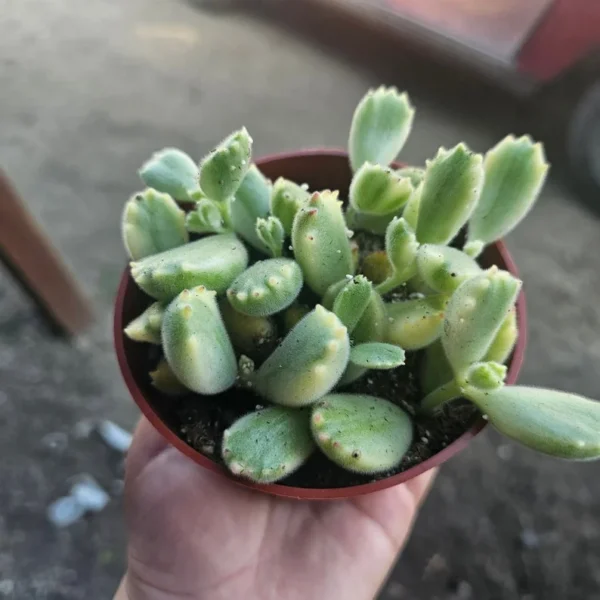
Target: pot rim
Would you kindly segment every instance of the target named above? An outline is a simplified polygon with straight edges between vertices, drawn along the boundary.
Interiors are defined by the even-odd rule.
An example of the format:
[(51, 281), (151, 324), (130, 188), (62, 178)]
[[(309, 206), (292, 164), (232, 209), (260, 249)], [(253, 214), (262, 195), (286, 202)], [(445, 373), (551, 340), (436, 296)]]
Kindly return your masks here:
[[(127, 388), (142, 413), (168, 443), (201, 466), (213, 472), (224, 476), (241, 486), (272, 495), (294, 499), (315, 500), (346, 499), (375, 492), (395, 486), (408, 481), (440, 465), (466, 447), (475, 436), (488, 424), (483, 414), (479, 416), (469, 429), (442, 450), (428, 459), (402, 472), (383, 479), (358, 485), (338, 488), (305, 488), (288, 486), (276, 483), (270, 484), (259, 484), (235, 476), (226, 469), (190, 446), (173, 431), (167, 425), (153, 409), (135, 380), (128, 361), (124, 343), (123, 305), (129, 286), (134, 284), (126, 267), (121, 278), (115, 302), (113, 326), (114, 344), (120, 369)], [(509, 363), (506, 381), (508, 385), (515, 383), (523, 363), (527, 343), (526, 310), (525, 293), (521, 291), (516, 304), (519, 327), (519, 336)], [(306, 157), (347, 157), (347, 152), (337, 148), (313, 148), (267, 155), (256, 160), (257, 167), (269, 162)], [(517, 267), (504, 242), (501, 240), (493, 244), (504, 262), (506, 270), (518, 277)]]

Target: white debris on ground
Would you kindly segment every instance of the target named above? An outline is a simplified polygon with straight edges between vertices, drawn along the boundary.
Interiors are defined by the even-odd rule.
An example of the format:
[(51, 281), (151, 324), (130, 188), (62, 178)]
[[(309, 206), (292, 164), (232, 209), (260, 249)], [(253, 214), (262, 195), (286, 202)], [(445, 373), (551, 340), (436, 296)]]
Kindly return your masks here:
[(110, 501), (110, 496), (90, 474), (83, 474), (77, 477), (78, 481), (71, 487), (70, 495), (76, 499), (79, 504), (87, 510), (94, 512), (99, 512), (105, 508)]
[(64, 452), (67, 448), (68, 444), (68, 439), (67, 435), (63, 432), (53, 432), (49, 433), (42, 437), (41, 443), (46, 449), (50, 450), (55, 453), (59, 454)]
[(51, 523), (57, 527), (61, 528), (70, 526), (76, 522), (85, 514), (86, 510), (73, 496), (66, 496), (55, 501), (47, 508), (47, 516)]
[[(69, 495), (59, 498), (50, 504), (47, 509), (47, 517), (52, 524), (59, 528), (67, 527), (78, 521), (88, 512), (99, 513), (110, 503), (111, 496), (96, 480), (93, 476), (87, 473), (82, 473), (73, 477)], [(91, 433), (95, 430), (107, 446), (116, 451), (125, 454), (128, 450), (132, 441), (132, 434), (113, 422), (108, 420), (95, 421), (90, 419), (85, 419), (76, 423), (72, 433), (76, 439), (85, 439), (90, 437)], [(63, 449), (67, 447), (68, 441), (66, 434), (51, 433), (43, 438), (44, 445), (55, 450), (57, 446)], [(111, 493), (115, 496), (122, 495), (124, 483), (122, 479), (116, 479), (111, 486)]]
[(106, 444), (117, 451), (125, 453), (130, 447), (132, 440), (132, 434), (109, 420), (103, 420), (98, 424), (97, 429), (98, 432)]

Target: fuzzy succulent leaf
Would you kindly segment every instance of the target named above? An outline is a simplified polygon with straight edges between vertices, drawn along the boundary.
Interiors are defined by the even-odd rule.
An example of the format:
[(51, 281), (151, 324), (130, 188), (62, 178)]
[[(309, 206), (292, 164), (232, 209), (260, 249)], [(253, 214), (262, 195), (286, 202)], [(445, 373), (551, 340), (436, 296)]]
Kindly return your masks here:
[(361, 269), (362, 272), (372, 283), (377, 284), (381, 283), (392, 276), (393, 272), (393, 268), (385, 251), (375, 251), (365, 256), (362, 262)]
[(183, 245), (188, 241), (189, 237), (185, 227), (185, 214), (170, 196), (152, 189), (148, 189), (132, 196), (127, 202), (123, 211), (121, 228), (123, 242), (129, 256), (133, 260), (138, 260)]
[[(374, 289), (371, 294), (371, 298), (369, 303), (361, 318), (352, 333), (352, 340), (354, 344), (358, 344), (381, 341), (384, 335), (384, 330), (387, 320), (385, 304), (379, 294)], [(366, 372), (365, 368), (349, 363), (344, 374), (340, 380), (339, 385), (346, 385), (356, 380)]]
[(316, 294), (323, 295), (330, 285), (354, 273), (354, 264), (351, 247), (345, 222), (337, 192), (326, 191), (312, 195), (306, 206), (300, 209), (295, 216), (291, 235), (293, 249), (296, 260), (302, 269), (306, 283)]
[(393, 272), (385, 281), (378, 285), (376, 289), (381, 295), (391, 291), (414, 276), (416, 272), (416, 256), (419, 245), (413, 230), (404, 219), (395, 217), (388, 226), (385, 236), (385, 246), (388, 259), (393, 268)]
[(379, 293), (373, 290), (371, 294), (371, 299), (368, 305), (352, 334), (353, 343), (362, 343), (382, 340), (384, 335), (384, 330), (387, 325), (386, 314), (386, 306)]
[(371, 299), (372, 289), (372, 284), (366, 277), (359, 275), (351, 279), (341, 290), (336, 297), (333, 304), (333, 311), (347, 329), (349, 335), (353, 332), (365, 311)]
[(464, 379), (458, 383), (463, 387), (468, 386), (486, 392), (497, 389), (503, 386), (506, 377), (507, 367), (499, 363), (491, 361), (475, 363), (469, 366), (465, 373)]
[(417, 230), (419, 211), (421, 198), (423, 187), (422, 181), (414, 190), (404, 208), (401, 215), (412, 229), (416, 231)]
[[(385, 306), (381, 297), (375, 290), (372, 290), (370, 300), (358, 323), (352, 333), (352, 338), (355, 343), (361, 343), (373, 341), (379, 341), (382, 339), (383, 331), (386, 322), (386, 311)], [(335, 301), (341, 292), (353, 279), (345, 279), (335, 283), (330, 286), (322, 298), (322, 305), (329, 310), (333, 310)]]
[(450, 381), (454, 380), (454, 374), (451, 366), (446, 357), (444, 349), (440, 338), (425, 348), (423, 357), (420, 366), (419, 378), (422, 394), (427, 395)]
[(416, 258), (418, 273), (425, 284), (435, 292), (450, 295), (465, 281), (481, 273), (482, 269), (473, 258), (457, 249), (442, 245), (424, 244), (418, 250)]
[(483, 360), (488, 361), (493, 361), (504, 364), (512, 353), (518, 337), (518, 329), (516, 308), (513, 308), (505, 318), (502, 324), (490, 346)]
[(307, 306), (302, 304), (294, 303), (283, 312), (283, 321), (285, 330), (288, 332), (303, 318), (309, 313), (311, 309)]
[(296, 213), (308, 202), (310, 195), (306, 186), (300, 186), (293, 182), (280, 176), (274, 183), (270, 200), (271, 213), (280, 220), (287, 235), (291, 235), (293, 223)]
[(405, 360), (405, 353), (403, 349), (396, 345), (379, 342), (373, 342), (356, 345), (352, 348), (350, 354), (350, 362), (357, 366), (369, 369), (384, 370), (396, 368), (404, 364)]
[(349, 358), (350, 346), (347, 330), (333, 313), (318, 305), (287, 334), (282, 342), (256, 372), (253, 380), (256, 391), (263, 397), (276, 404), (298, 407), (311, 404), (330, 391), (339, 380), (345, 369)]
[(545, 159), (543, 147), (540, 143), (535, 143), (528, 135), (517, 139), (511, 134), (500, 142), (486, 154), (484, 162), (485, 180), (479, 201), (469, 221), (467, 245), (473, 247), (476, 243), (480, 247), (495, 241), (512, 231), (531, 209), (541, 190), (545, 181), (549, 166)]
[(256, 222), (256, 232), (258, 237), (273, 257), (280, 257), (282, 254), (283, 244), (285, 237), (285, 232), (282, 223), (277, 217), (269, 216), (267, 219), (259, 218)]
[(413, 427), (410, 417), (396, 405), (386, 400), (367, 395), (353, 394), (331, 394), (326, 396), (314, 406), (311, 419), (312, 432), (317, 445), (330, 460), (347, 470), (360, 473), (371, 474), (385, 471), (397, 466), (411, 444), (413, 436)]
[(162, 339), (165, 357), (176, 378), (189, 389), (200, 394), (209, 395), (217, 394), (229, 388), (234, 384), (237, 373), (237, 365), (236, 358), (216, 301), (216, 293), (201, 285), (191, 290), (184, 290), (170, 303), (163, 316)]
[(447, 296), (437, 295), (391, 303), (387, 305), (388, 322), (385, 332), (386, 342), (400, 346), (405, 350), (417, 350), (428, 346), (441, 336), (444, 319), (444, 312), (447, 302)]
[(251, 316), (266, 316), (278, 313), (292, 304), (299, 294), (303, 284), (302, 271), (295, 261), (285, 258), (274, 258), (256, 262), (234, 280), (227, 291), (227, 296), (232, 306), (238, 311)]
[(389, 261), (396, 273), (405, 275), (408, 277), (415, 273), (416, 268), (415, 264), (416, 254), (419, 246), (414, 231), (403, 218), (394, 218), (387, 227), (385, 237), (385, 246)]
[(395, 214), (406, 204), (413, 190), (411, 181), (408, 177), (402, 178), (395, 172), (388, 168), (366, 162), (360, 168), (354, 175), (349, 189), (349, 203), (357, 212), (381, 216)]
[(222, 233), (227, 230), (220, 205), (214, 201), (205, 198), (201, 198), (196, 204), (195, 208), (186, 215), (186, 227), (189, 232), (202, 234), (207, 233)]
[(191, 195), (199, 189), (199, 170), (194, 160), (181, 150), (174, 148), (165, 148), (155, 154), (139, 169), (139, 176), (145, 185), (158, 191), (169, 195), (177, 201), (182, 202), (191, 202)]
[(308, 411), (279, 407), (269, 407), (246, 415), (237, 420), (223, 433), (222, 454), (223, 460), (232, 473), (259, 483), (272, 483), (290, 474), (303, 464), (316, 448), (311, 434)]
[(391, 220), (396, 216), (402, 216), (402, 210), (397, 212), (382, 216), (363, 213), (357, 211), (350, 205), (348, 205), (345, 212), (345, 217), (347, 225), (350, 229), (357, 231), (366, 231), (378, 235), (383, 236)]
[(187, 394), (189, 391), (177, 378), (173, 372), (166, 359), (162, 358), (155, 369), (149, 373), (152, 384), (157, 390), (169, 396), (179, 396)]
[(387, 166), (394, 160), (404, 145), (412, 127), (415, 112), (406, 93), (399, 94), (397, 89), (381, 87), (375, 90), (370, 90), (362, 99), (355, 110), (352, 121), (348, 143), (351, 167), (355, 173), (365, 162)]
[(159, 300), (169, 301), (184, 290), (203, 285), (219, 293), (223, 293), (248, 264), (248, 254), (242, 242), (233, 234), (220, 234), (201, 239), (159, 254), (147, 257), (139, 261), (131, 263), (131, 274), (137, 285), (150, 296)]
[(235, 347), (245, 354), (251, 357), (261, 357), (271, 352), (277, 338), (277, 327), (271, 318), (263, 316), (250, 316), (239, 312), (232, 307), (228, 300), (224, 298), (219, 303), (220, 312), (231, 341)]
[(483, 359), (488, 351), (508, 313), (512, 310), (521, 287), (521, 282), (507, 272), (492, 267), (479, 275), (466, 281), (454, 292), (447, 306), (443, 329), (442, 342), (449, 361), (458, 378), (468, 366)]
[(491, 424), (503, 434), (530, 448), (549, 455), (569, 460), (587, 460), (600, 458), (600, 403), (576, 394), (553, 390), (521, 386), (504, 386), (492, 391), (483, 391), (470, 386), (462, 390), (465, 396), (477, 405), (480, 410), (486, 414)]
[(416, 235), (420, 243), (448, 244), (466, 223), (475, 208), (480, 195), (484, 179), (483, 161), (481, 155), (472, 153), (462, 142), (449, 151), (441, 147), (433, 161), (428, 161), (420, 197)]
[(161, 332), (162, 320), (165, 308), (161, 302), (155, 302), (148, 307), (142, 314), (129, 323), (129, 325), (124, 329), (124, 333), (133, 341), (144, 342), (154, 344), (161, 344)]
[(413, 167), (407, 166), (396, 170), (396, 174), (400, 177), (405, 178), (409, 178), (411, 182), (414, 189), (415, 189), (420, 185), (424, 178), (425, 173), (425, 169), (420, 167)]
[(253, 163), (248, 170), (234, 196), (230, 206), (230, 214), (232, 227), (239, 236), (255, 248), (264, 253), (268, 253), (268, 249), (257, 235), (256, 226), (257, 219), (268, 217), (270, 206), (271, 184)]
[(224, 140), (208, 155), (202, 161), (200, 165), (200, 187), (207, 197), (216, 201), (224, 201), (230, 199), (236, 192), (240, 186), (250, 166), (252, 147), (252, 140), (246, 129), (243, 128), (231, 134)]

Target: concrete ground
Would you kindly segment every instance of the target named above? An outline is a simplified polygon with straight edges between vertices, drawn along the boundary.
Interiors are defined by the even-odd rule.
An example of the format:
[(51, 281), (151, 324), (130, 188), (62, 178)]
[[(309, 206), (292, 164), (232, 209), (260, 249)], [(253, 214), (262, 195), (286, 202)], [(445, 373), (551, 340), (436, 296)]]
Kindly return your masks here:
[[(22, 0), (2, 6), (3, 33), (0, 37), (0, 165), (6, 169), (92, 298), (99, 318), (94, 328), (71, 345), (50, 336), (30, 304), (6, 274), (0, 274), (0, 550), (0, 598), (59, 600), (110, 598), (124, 565), (124, 536), (118, 495), (121, 461), (95, 438), (79, 439), (76, 425), (86, 418), (109, 417), (130, 428), (138, 415), (119, 377), (111, 343), (111, 305), (124, 260), (118, 226), (123, 201), (137, 188), (136, 169), (151, 152), (166, 145), (179, 146), (198, 158), (232, 129), (246, 124), (256, 141), (256, 154), (321, 145), (344, 146), (354, 105), (369, 86), (385, 83), (407, 88), (418, 108), (417, 125), (401, 158), (419, 165), (439, 147), (463, 140), (481, 152), (514, 127), (518, 107), (507, 97), (452, 72), (431, 72), (428, 65), (399, 54), (372, 68), (343, 58), (274, 22), (243, 13), (211, 13), (183, 0), (53, 0)], [(600, 596), (600, 483), (597, 464), (574, 465), (543, 458), (487, 432), (444, 467), (418, 522), (414, 535), (381, 598), (387, 600), (584, 600)], [(530, 344), (522, 382), (558, 387), (590, 395), (599, 394), (600, 328), (600, 255), (596, 249), (600, 226), (552, 179), (535, 210), (509, 241), (526, 283), (530, 320)], [(69, 476), (88, 471), (113, 490), (115, 499), (104, 512), (59, 532), (44, 517), (45, 506), (67, 490)]]

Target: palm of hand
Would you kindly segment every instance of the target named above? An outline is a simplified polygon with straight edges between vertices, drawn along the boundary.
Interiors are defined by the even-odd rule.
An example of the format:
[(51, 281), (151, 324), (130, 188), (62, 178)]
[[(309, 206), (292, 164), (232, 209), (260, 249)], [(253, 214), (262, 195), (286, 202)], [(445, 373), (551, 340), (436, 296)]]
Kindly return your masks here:
[(410, 531), (415, 514), (433, 475), (429, 473), (406, 484), (350, 501), (307, 502), (279, 499), (247, 490), (199, 467), (165, 443), (146, 421), (141, 422), (129, 454), (126, 485), (126, 504), (129, 532), (128, 593), (130, 600), (220, 599), (243, 598), (247, 600), (317, 600), (335, 598), (366, 600), (375, 596)]

